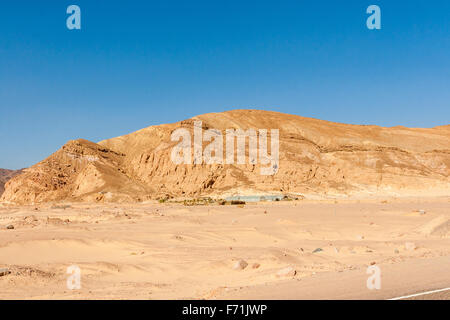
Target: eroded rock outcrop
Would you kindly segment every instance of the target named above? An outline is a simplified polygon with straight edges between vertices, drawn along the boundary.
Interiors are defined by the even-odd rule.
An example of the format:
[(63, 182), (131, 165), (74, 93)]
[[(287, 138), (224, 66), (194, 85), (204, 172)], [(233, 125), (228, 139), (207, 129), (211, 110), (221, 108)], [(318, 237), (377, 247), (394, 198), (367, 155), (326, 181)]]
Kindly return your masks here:
[(68, 142), (59, 150), (46, 159), (27, 169), (19, 176), (9, 181), (6, 185), (6, 189), (1, 199), (2, 201), (23, 204), (53, 201), (69, 200), (102, 201), (112, 197), (116, 200), (140, 200), (136, 195), (145, 193), (147, 189), (132, 180), (122, 168), (125, 155), (113, 151), (92, 142), (80, 139)]
[(4, 169), (0, 169), (0, 197), (3, 193), (4, 191), (4, 186), (6, 183), (8, 181), (14, 177), (18, 175), (23, 171), (21, 170), (14, 170)]
[[(202, 195), (220, 195), (226, 192), (273, 192), (278, 193), (329, 194), (450, 195), (450, 125), (427, 129), (414, 129), (402, 127), (385, 128), (377, 126), (347, 125), (274, 112), (251, 110), (236, 110), (226, 112), (206, 114), (176, 123), (149, 127), (127, 135), (95, 143), (84, 140), (71, 141), (50, 157), (28, 169), (24, 173), (8, 182), (1, 201), (20, 203), (67, 200), (100, 201), (137, 201), (161, 197), (196, 197)], [(227, 129), (279, 129), (279, 160), (276, 175), (260, 175), (261, 164), (176, 164), (171, 160), (171, 151), (178, 142), (171, 141), (171, 133), (178, 128), (184, 128), (192, 133), (194, 121), (201, 121), (203, 129), (216, 129), (224, 134)], [(204, 148), (209, 142), (203, 142)]]

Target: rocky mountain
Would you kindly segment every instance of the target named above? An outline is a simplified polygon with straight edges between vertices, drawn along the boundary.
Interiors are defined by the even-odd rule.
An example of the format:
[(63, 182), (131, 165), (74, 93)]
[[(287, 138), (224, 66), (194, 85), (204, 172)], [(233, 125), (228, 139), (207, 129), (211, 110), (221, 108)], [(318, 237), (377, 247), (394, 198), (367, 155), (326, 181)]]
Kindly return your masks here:
[(4, 169), (0, 169), (0, 196), (3, 194), (4, 190), (4, 186), (6, 182), (15, 176), (21, 173), (23, 171), (21, 170), (14, 170)]
[[(95, 143), (84, 140), (70, 141), (55, 153), (9, 181), (0, 201), (23, 204), (53, 201), (141, 201), (159, 198), (213, 196), (220, 197), (233, 194), (285, 193), (327, 196), (344, 195), (450, 195), (450, 126), (427, 128), (385, 127), (336, 123), (275, 112), (254, 110), (234, 110), (221, 113), (205, 114), (180, 122), (149, 127), (127, 135)], [(248, 143), (245, 149), (245, 164), (227, 162), (227, 130), (255, 130), (260, 144), (266, 129), (268, 153), (273, 155), (276, 150), (270, 144), (277, 139), (274, 129), (278, 129), (279, 153), (278, 160), (275, 165), (261, 163), (264, 158), (258, 153), (261, 145)], [(177, 164), (173, 157), (173, 151), (179, 144), (180, 134), (174, 140), (172, 136), (180, 128), (190, 135), (190, 141), (184, 140), (192, 149), (188, 158), (196, 159), (196, 151), (217, 150), (210, 154), (225, 159), (211, 164), (190, 162)], [(264, 168), (273, 169), (273, 174), (261, 174)], [(196, 140), (194, 132), (200, 132), (203, 141)], [(256, 160), (250, 162), (251, 156), (257, 154)]]

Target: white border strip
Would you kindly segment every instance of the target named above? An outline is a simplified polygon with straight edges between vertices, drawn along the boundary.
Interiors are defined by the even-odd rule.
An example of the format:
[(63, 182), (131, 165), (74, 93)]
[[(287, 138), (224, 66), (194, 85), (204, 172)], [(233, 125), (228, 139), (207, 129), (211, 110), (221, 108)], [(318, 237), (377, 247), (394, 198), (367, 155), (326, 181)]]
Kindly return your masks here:
[(400, 300), (414, 297), (418, 296), (431, 294), (433, 293), (442, 292), (450, 290), (450, 286), (449, 288), (446, 288), (437, 290), (429, 291), (421, 293), (414, 294), (410, 295), (404, 296), (388, 299), (389, 300)]

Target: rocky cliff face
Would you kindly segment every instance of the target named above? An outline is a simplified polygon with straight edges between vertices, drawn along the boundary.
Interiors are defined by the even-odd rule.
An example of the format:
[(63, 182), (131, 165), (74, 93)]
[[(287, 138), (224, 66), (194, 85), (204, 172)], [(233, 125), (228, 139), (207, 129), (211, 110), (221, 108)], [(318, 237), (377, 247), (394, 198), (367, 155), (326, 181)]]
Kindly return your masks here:
[(4, 186), (7, 181), (9, 181), (9, 180), (22, 172), (22, 170), (14, 170), (4, 169), (0, 169), (0, 196), (3, 194), (4, 190)]
[(8, 182), (1, 201), (23, 204), (67, 200), (101, 201), (110, 198), (114, 194), (115, 200), (135, 200), (134, 193), (139, 194), (145, 193), (145, 187), (141, 188), (139, 184), (132, 180), (122, 168), (124, 155), (105, 148), (92, 142), (81, 140), (70, 141), (59, 150), (46, 159), (27, 169), (20, 175)]
[[(30, 203), (52, 201), (139, 201), (161, 197), (197, 197), (203, 195), (219, 196), (235, 192), (253, 194), (260, 192), (313, 194), (322, 195), (366, 195), (370, 194), (391, 195), (450, 195), (450, 126), (425, 129), (413, 129), (402, 127), (386, 128), (375, 126), (346, 125), (274, 112), (251, 110), (236, 110), (228, 112), (207, 114), (176, 123), (149, 127), (127, 135), (95, 143), (84, 140), (70, 141), (58, 151), (45, 160), (33, 166), (7, 183), (1, 202)], [(201, 121), (203, 132), (208, 129), (215, 129), (225, 137), (226, 129), (267, 129), (270, 154), (270, 129), (279, 129), (279, 161), (274, 175), (261, 175), (262, 164), (257, 159), (256, 163), (248, 163), (252, 150), (247, 143), (245, 164), (216, 163), (212, 164), (174, 164), (170, 154), (179, 141), (172, 141), (171, 136), (175, 129), (184, 128), (193, 136), (194, 124)], [(202, 141), (203, 150), (210, 142)]]

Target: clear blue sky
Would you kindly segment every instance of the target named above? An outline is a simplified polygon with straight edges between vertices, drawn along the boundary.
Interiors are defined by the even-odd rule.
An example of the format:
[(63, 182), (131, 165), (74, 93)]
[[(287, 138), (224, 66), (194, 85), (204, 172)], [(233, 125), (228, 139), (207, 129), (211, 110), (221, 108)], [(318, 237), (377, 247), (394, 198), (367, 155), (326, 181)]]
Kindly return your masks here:
[[(0, 11), (0, 168), (17, 168), (29, 166), (45, 158), (70, 139), (81, 138), (96, 141), (121, 135), (152, 125), (178, 121), (199, 114), (239, 108), (252, 108), (272, 110), (345, 123), (430, 127), (450, 123), (450, 0), (371, 1), (281, 1), (209, 0), (205, 1), (145, 0), (113, 1), (109, 0), (1, 1)], [(372, 4), (380, 5), (382, 12), (382, 30), (371, 31), (366, 28), (366, 8)], [(81, 7), (82, 29), (71, 31), (66, 28), (66, 7), (74, 3)]]

